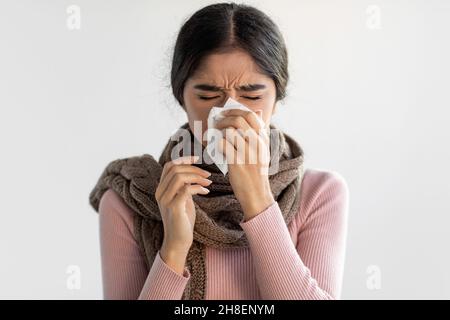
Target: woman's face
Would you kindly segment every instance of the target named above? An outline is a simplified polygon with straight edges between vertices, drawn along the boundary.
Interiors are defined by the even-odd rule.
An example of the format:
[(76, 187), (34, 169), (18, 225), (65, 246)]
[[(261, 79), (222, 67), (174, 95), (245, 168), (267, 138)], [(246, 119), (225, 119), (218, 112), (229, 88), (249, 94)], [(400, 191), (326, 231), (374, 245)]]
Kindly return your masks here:
[[(205, 57), (194, 74), (187, 80), (184, 89), (184, 104), (187, 114), (190, 128), (194, 132), (194, 121), (201, 121), (202, 125), (202, 137), (207, 128), (207, 119), (210, 109), (215, 106), (222, 107), (230, 97), (254, 111), (260, 109), (262, 110), (262, 117), (267, 127), (270, 123), (271, 117), (275, 110), (276, 100), (276, 90), (274, 81), (269, 77), (259, 72), (258, 67), (249, 54), (241, 50), (236, 50), (225, 53), (212, 54)], [(205, 145), (206, 141), (199, 139)]]

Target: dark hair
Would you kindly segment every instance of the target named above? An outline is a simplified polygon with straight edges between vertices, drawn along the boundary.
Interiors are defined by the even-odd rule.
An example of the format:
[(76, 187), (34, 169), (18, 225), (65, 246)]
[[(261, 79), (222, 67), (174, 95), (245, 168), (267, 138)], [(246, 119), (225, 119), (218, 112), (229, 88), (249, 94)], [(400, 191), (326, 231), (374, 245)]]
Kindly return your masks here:
[(201, 61), (206, 55), (216, 52), (221, 52), (237, 48), (245, 50), (253, 59), (263, 73), (273, 79), (276, 89), (276, 100), (282, 100), (286, 94), (286, 87), (288, 80), (288, 63), (287, 50), (282, 36), (276, 24), (263, 12), (253, 7), (245, 5), (232, 3), (219, 3), (207, 6), (194, 13), (182, 26), (178, 35), (174, 49), (171, 73), (171, 84), (173, 93), (178, 102), (183, 106), (183, 93), (185, 84), (188, 78), (195, 72)]

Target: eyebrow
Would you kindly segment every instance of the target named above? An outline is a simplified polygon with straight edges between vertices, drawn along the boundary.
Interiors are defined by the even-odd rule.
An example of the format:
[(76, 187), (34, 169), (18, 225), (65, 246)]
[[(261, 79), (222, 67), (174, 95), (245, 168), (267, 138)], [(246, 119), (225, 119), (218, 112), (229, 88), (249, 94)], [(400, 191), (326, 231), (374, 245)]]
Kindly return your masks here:
[[(235, 88), (239, 91), (243, 91), (248, 92), (260, 90), (266, 88), (266, 85), (262, 84), (249, 84), (241, 86)], [(221, 91), (224, 89), (222, 88), (214, 85), (204, 84), (198, 84), (193, 87), (197, 89), (205, 91), (211, 91), (216, 92)]]

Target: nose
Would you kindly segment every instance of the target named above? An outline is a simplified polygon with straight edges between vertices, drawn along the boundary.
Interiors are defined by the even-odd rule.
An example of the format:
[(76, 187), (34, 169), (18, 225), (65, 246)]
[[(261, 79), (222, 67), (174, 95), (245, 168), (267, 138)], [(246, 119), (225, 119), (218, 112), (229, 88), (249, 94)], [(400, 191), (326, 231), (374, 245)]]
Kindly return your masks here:
[(218, 105), (219, 107), (223, 107), (230, 97), (231, 98), (237, 101), (237, 97), (235, 91), (233, 90), (224, 90), (224, 94), (223, 97)]

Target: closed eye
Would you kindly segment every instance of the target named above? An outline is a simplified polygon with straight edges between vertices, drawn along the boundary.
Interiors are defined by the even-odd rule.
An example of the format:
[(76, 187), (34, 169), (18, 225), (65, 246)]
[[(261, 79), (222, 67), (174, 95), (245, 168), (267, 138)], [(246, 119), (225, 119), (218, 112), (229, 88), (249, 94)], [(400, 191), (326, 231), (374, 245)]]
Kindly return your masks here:
[(215, 99), (221, 97), (219, 96), (215, 96), (211, 97), (205, 96), (199, 96), (200, 99), (205, 100), (210, 100)]
[[(205, 96), (199, 96), (200, 99), (205, 100), (210, 100), (215, 99), (221, 97), (219, 96), (215, 96), (211, 97)], [(247, 96), (243, 96), (243, 98), (251, 100), (258, 100), (262, 98), (259, 96), (253, 97)]]
[(260, 96), (252, 97), (248, 96), (244, 96), (244, 98), (252, 100), (257, 100), (262, 98)]

